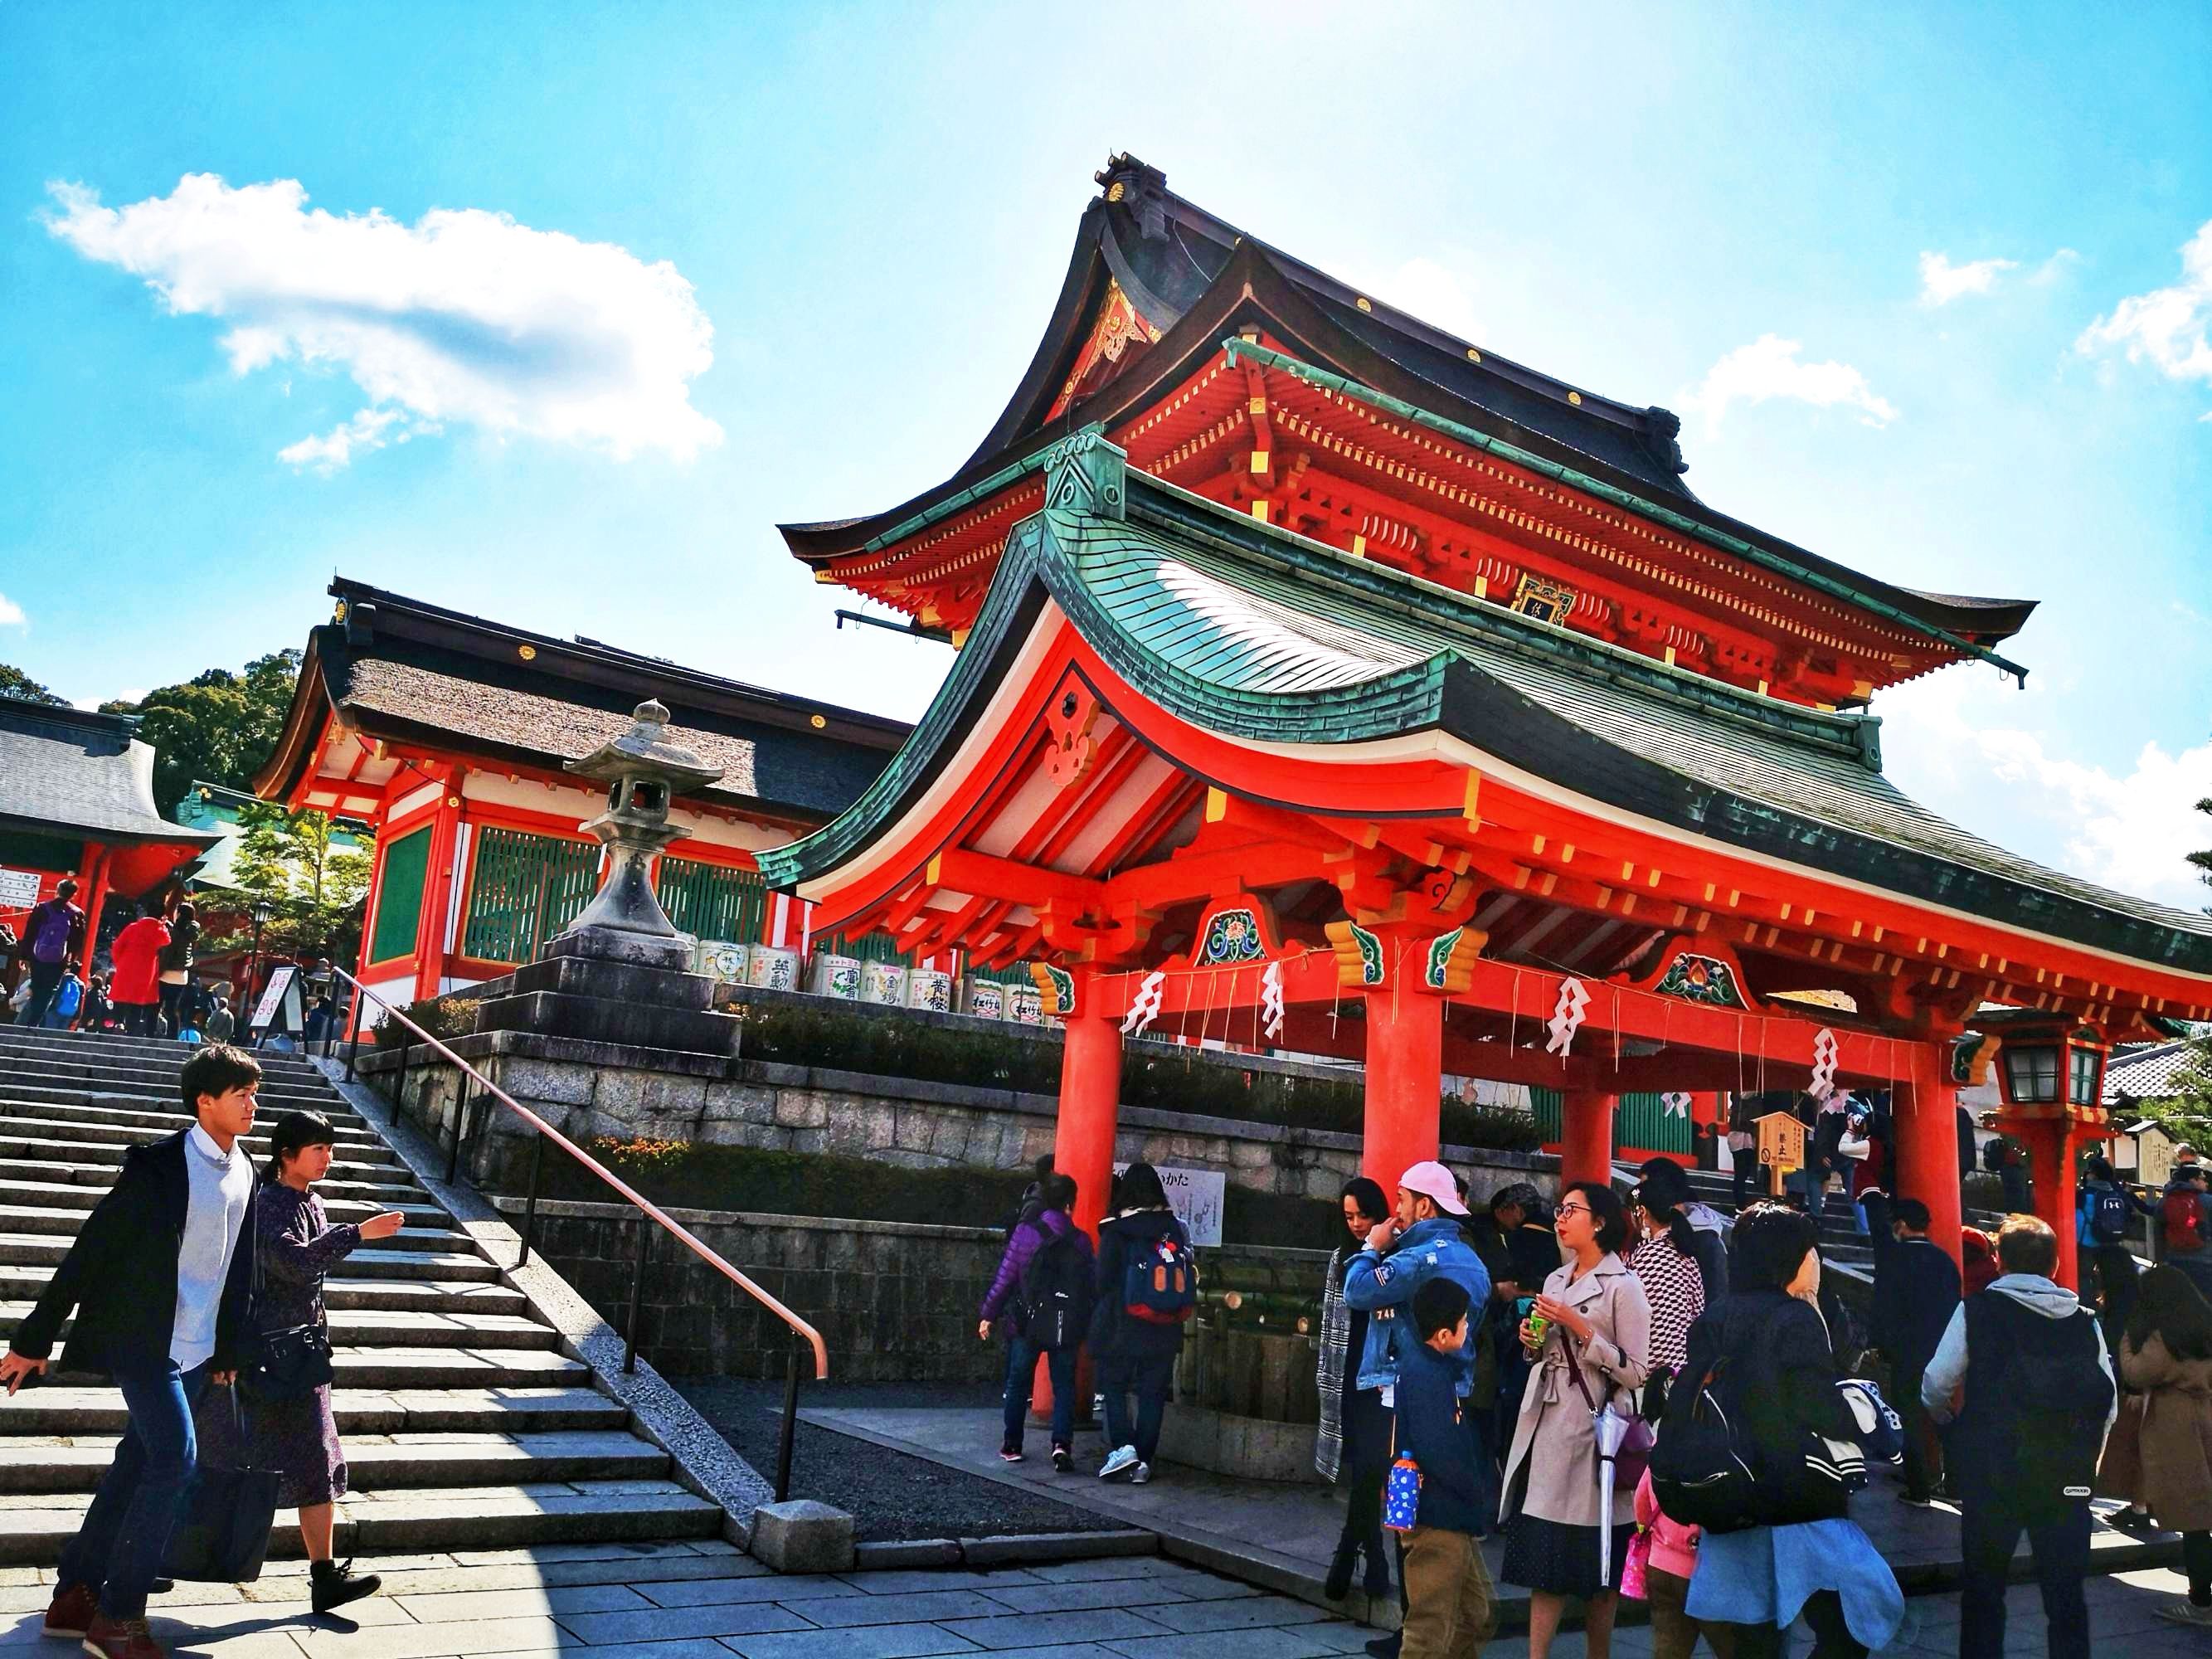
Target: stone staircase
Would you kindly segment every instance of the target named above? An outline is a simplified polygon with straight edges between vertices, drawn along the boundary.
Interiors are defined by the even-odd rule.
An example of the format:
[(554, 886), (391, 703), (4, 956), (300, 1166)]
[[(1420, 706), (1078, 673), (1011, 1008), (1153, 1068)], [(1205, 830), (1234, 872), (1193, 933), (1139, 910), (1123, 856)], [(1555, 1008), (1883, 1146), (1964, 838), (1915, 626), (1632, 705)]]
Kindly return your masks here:
[[(337, 1159), (319, 1190), (334, 1222), (397, 1208), (407, 1219), (398, 1235), (354, 1252), (325, 1282), (336, 1376), (334, 1406), (355, 1490), (339, 1503), (338, 1554), (371, 1557), (444, 1550), (708, 1538), (724, 1532), (724, 1510), (679, 1484), (668, 1452), (632, 1431), (632, 1416), (495, 1263), (414, 1178), (407, 1166), (308, 1060), (264, 1053), (259, 1125), (299, 1108), (323, 1112), (337, 1127)], [(0, 1333), (10, 1332), (46, 1286), (86, 1216), (118, 1172), (126, 1149), (188, 1125), (175, 1085), (183, 1044), (0, 1028)], [(0, 1401), (0, 1564), (49, 1567), (76, 1528), (125, 1423), (119, 1394), (88, 1378), (53, 1374)], [(272, 1555), (300, 1553), (295, 1517), (280, 1510)], [(258, 1161), (268, 1145), (259, 1133), (243, 1143)]]

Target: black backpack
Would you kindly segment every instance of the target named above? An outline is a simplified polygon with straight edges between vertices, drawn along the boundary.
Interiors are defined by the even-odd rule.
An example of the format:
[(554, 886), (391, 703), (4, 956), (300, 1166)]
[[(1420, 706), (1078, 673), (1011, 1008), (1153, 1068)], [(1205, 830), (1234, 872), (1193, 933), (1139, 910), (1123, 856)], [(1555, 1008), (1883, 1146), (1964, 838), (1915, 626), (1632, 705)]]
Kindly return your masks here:
[(1048, 1232), (1024, 1268), (1018, 1285), (1024, 1334), (1036, 1346), (1053, 1352), (1073, 1347), (1083, 1340), (1091, 1320), (1094, 1290), (1093, 1266), (1072, 1228), (1065, 1232)]
[(1969, 1377), (1966, 1411), (1960, 1425), (1972, 1449), (1960, 1462), (1960, 1475), (1969, 1496), (1995, 1502), (2029, 1521), (2053, 1519), (2091, 1497), (2115, 1385), (2096, 1358), (2101, 1349), (2094, 1315), (2080, 1308), (2063, 1320), (2052, 1320), (1987, 1290), (1966, 1301)]
[(2092, 1190), (2089, 1216), (2089, 1225), (2093, 1237), (2100, 1243), (2116, 1243), (2125, 1240), (2132, 1208), (2124, 1193), (2116, 1187), (2106, 1187)]
[(1680, 1379), (1648, 1464), (1658, 1506), (1669, 1517), (1717, 1534), (1844, 1516), (1849, 1492), (1867, 1481), (1863, 1452), (1854, 1442), (1826, 1436), (1809, 1427), (1794, 1430), (1785, 1443), (1760, 1444), (1750, 1431), (1740, 1404), (1778, 1385), (1769, 1356), (1772, 1319), (1788, 1315), (1786, 1307), (1750, 1330), (1729, 1332), (1720, 1355), (1691, 1389), (1686, 1373)]
[(1719, 1386), (1731, 1363), (1725, 1354), (1692, 1383), (1686, 1372), (1678, 1379), (1647, 1465), (1657, 1507), (1669, 1518), (1715, 1533), (1738, 1531), (1761, 1524), (1757, 1481), (1735, 1425), (1722, 1401)]

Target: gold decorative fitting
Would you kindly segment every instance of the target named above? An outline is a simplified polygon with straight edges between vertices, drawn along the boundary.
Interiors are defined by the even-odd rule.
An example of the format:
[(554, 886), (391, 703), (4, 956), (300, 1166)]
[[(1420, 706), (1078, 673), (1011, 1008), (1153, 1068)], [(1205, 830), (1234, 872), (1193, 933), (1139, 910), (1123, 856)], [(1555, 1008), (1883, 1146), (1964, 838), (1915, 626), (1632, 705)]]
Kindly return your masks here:
[(1355, 301), (1357, 308), (1363, 313), (1370, 313), (1373, 309), (1370, 302), (1365, 296), (1357, 296)]
[(818, 713), (810, 716), (810, 722), (811, 726), (816, 729), (823, 729), (826, 727), (826, 718)]
[(1571, 405), (1579, 406), (1583, 401), (1581, 395), (1578, 392), (1571, 391), (1568, 394), (1568, 400)]
[(1125, 183), (1117, 181), (1109, 186), (1105, 198), (1110, 203), (1119, 203), (1124, 198), (1126, 192)]
[(333, 615), (333, 623), (342, 624), (345, 620), (348, 610), (347, 601), (339, 599), (336, 605)]
[(1483, 362), (1480, 350), (1471, 347), (1467, 349), (1466, 356), (1469, 362), (1480, 364)]
[(523, 644), (518, 647), (518, 654), (521, 659), (526, 661), (534, 660), (538, 653), (534, 647), (527, 644)]

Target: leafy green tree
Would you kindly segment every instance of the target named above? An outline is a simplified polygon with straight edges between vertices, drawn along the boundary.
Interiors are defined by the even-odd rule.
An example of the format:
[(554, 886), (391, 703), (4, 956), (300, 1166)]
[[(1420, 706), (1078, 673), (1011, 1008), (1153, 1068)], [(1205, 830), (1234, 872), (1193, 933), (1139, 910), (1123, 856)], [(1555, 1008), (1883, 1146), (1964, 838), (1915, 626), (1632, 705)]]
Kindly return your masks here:
[[(240, 842), (232, 863), (233, 887), (214, 892), (204, 908), (250, 916), (256, 904), (265, 902), (273, 913), (260, 938), (264, 953), (310, 959), (319, 955), (349, 963), (357, 952), (373, 860), (372, 836), (363, 828), (350, 830), (355, 845), (336, 839), (332, 821), (320, 811), (291, 811), (271, 802), (245, 803), (240, 810)], [(248, 948), (252, 942), (250, 919), (235, 933), (211, 941), (209, 951)]]
[(156, 808), (171, 816), (194, 780), (203, 780), (235, 789), (249, 789), (252, 776), (273, 750), (281, 732), (297, 676), (301, 653), (289, 648), (253, 659), (241, 673), (219, 668), (207, 670), (184, 684), (157, 689), (138, 702), (110, 702), (102, 711), (140, 715), (139, 737), (156, 750), (154, 787)]
[(65, 704), (65, 700), (12, 665), (0, 663), (0, 696), (57, 706)]
[[(2212, 848), (2193, 852), (2186, 855), (2188, 862), (2196, 868), (2201, 879), (2212, 885)], [(2194, 809), (2203, 814), (2212, 815), (2212, 798), (2200, 799)]]

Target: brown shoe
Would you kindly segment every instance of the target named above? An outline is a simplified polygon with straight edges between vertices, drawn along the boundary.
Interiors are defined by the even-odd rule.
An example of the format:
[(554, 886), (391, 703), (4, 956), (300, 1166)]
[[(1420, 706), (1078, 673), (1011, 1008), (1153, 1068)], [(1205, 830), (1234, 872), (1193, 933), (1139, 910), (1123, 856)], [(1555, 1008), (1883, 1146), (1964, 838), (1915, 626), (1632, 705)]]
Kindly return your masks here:
[(43, 1633), (46, 1637), (74, 1639), (83, 1639), (89, 1624), (98, 1613), (97, 1594), (92, 1586), (82, 1584), (59, 1585), (44, 1619)]
[(93, 1659), (167, 1659), (167, 1650), (152, 1638), (148, 1622), (143, 1617), (113, 1620), (104, 1613), (96, 1613), (90, 1622), (81, 1645), (83, 1652)]

